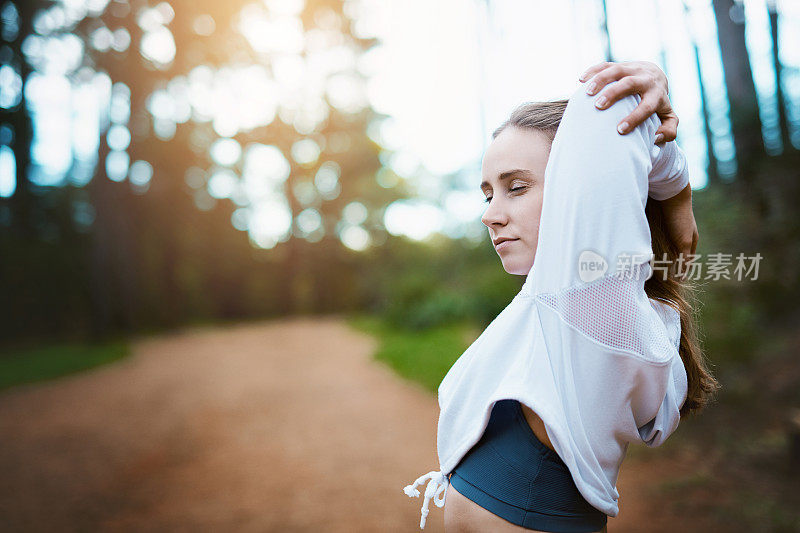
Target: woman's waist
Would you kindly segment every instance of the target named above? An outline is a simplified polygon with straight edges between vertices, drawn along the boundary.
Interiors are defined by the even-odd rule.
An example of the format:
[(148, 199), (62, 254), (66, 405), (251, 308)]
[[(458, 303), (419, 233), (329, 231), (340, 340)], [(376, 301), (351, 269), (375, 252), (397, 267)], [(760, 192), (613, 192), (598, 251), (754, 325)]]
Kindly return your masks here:
[(539, 441), (555, 453), (555, 449), (551, 442), (546, 430), (545, 424), (535, 411), (534, 411), (524, 403), (520, 402), (520, 406), (526, 423)]

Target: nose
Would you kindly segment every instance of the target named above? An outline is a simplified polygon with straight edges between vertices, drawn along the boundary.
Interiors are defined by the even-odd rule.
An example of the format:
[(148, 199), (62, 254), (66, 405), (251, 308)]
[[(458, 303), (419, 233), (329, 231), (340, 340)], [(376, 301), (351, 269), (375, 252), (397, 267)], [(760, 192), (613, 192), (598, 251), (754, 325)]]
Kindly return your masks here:
[(506, 214), (501, 202), (496, 198), (492, 198), (483, 214), (481, 218), (482, 223), (488, 227), (495, 226), (502, 226), (506, 224), (508, 220), (507, 214)]

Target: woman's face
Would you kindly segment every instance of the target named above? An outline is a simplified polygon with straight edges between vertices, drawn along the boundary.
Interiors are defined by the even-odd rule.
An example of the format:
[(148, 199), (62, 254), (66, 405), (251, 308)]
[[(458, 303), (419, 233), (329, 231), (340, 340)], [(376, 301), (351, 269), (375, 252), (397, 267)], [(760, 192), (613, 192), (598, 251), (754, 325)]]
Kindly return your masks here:
[[(482, 166), (482, 190), (489, 201), (481, 220), (488, 227), (490, 237), (505, 269), (510, 274), (527, 275), (533, 265), (538, 240), (539, 226), (542, 205), (544, 176), (551, 145), (550, 139), (541, 131), (508, 126), (490, 144), (484, 155)], [(503, 244), (495, 243), (498, 239), (511, 239)]]

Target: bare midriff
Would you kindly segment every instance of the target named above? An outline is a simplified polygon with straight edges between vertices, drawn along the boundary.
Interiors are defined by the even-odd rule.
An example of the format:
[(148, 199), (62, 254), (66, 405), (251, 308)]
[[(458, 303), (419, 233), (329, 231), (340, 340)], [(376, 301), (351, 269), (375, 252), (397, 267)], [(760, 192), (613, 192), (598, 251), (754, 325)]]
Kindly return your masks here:
[(537, 438), (551, 450), (555, 451), (553, 446), (546, 432), (545, 426), (542, 420), (535, 412), (522, 402), (520, 402), (523, 414), (526, 420)]

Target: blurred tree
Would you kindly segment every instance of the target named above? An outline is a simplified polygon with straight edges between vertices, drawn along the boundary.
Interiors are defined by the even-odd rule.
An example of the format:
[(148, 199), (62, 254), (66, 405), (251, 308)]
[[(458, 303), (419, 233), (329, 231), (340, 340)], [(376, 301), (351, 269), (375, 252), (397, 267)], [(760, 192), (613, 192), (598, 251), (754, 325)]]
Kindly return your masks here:
[(725, 83), (730, 109), (730, 117), (734, 140), (738, 173), (743, 189), (762, 213), (766, 208), (766, 202), (753, 181), (756, 164), (765, 154), (761, 133), (756, 94), (749, 57), (745, 41), (745, 20), (743, 3), (732, 0), (713, 0), (713, 7), (717, 25), (717, 32), (722, 60)]
[(689, 8), (685, 0), (682, 1), (682, 9), (683, 18), (690, 32), (690, 39), (699, 87), (699, 97), (701, 105), (701, 115), (706, 146), (707, 161), (706, 171), (708, 186), (712, 187), (719, 182), (719, 176), (717, 168), (717, 162), (713, 148), (712, 135), (710, 125), (707, 91), (702, 72), (700, 54), (697, 44), (697, 39), (691, 27)]
[(608, 28), (608, 12), (606, 0), (601, 0), (602, 13), (603, 15), (601, 23), (601, 32), (604, 39), (604, 44), (606, 61), (613, 62), (614, 58), (611, 45), (610, 34)]
[[(716, 18), (737, 161), (737, 173), (732, 182), (711, 182), (710, 187), (697, 193), (695, 203), (701, 234), (705, 236), (701, 243), (703, 250), (730, 253), (733, 262), (740, 253), (748, 258), (762, 257), (757, 279), (715, 281), (705, 296), (707, 307), (705, 321), (709, 335), (709, 344), (720, 357), (746, 360), (756, 353), (765, 333), (790, 324), (798, 318), (796, 300), (800, 294), (800, 280), (796, 273), (800, 265), (800, 250), (796, 245), (800, 237), (800, 221), (796, 213), (796, 204), (800, 202), (799, 153), (789, 144), (784, 144), (784, 152), (771, 156), (767, 155), (762, 138), (755, 90), (744, 32), (746, 23), (742, 2), (730, 0), (712, 0)], [(776, 35), (777, 19), (771, 17), (772, 32), (775, 43), (779, 42)], [(778, 48), (776, 43), (773, 55), (779, 73)]]
[[(205, 317), (238, 318), (248, 315), (319, 311), (354, 305), (358, 290), (350, 280), (359, 257), (352, 249), (380, 243), (387, 237), (382, 223), (383, 207), (408, 193), (401, 184), (375, 185), (382, 148), (366, 134), (381, 120), (366, 100), (363, 76), (359, 70), (359, 58), (375, 41), (356, 37), (346, 4), (340, 0), (242, 2), (233, 4), (179, 0), (151, 5), (144, 0), (112, 1), (106, 5), (66, 7), (62, 2), (25, 3), (16, 50), (29, 37), (44, 45), (70, 33), (83, 42), (83, 59), (65, 76), (76, 85), (107, 74), (110, 109), (100, 109), (100, 139), (94, 175), (86, 187), (59, 187), (73, 195), (44, 190), (49, 202), (68, 214), (80, 202), (88, 200), (93, 220), (87, 235), (65, 239), (74, 228), (62, 228), (62, 241), (55, 244), (65, 258), (84, 253), (85, 269), (73, 264), (61, 279), (71, 280), (51, 293), (35, 288), (42, 271), (18, 268), (37, 253), (23, 248), (19, 239), (1, 243), (4, 258), (19, 253), (13, 265), (30, 290), (28, 316), (38, 306), (53, 309), (54, 323), (12, 317), (2, 325), (12, 335), (62, 331), (85, 311), (74, 307), (68, 315), (48, 304), (68, 293), (88, 298), (92, 310), (88, 320), (95, 335), (174, 325), (188, 319)], [(30, 220), (30, 187), (19, 179), (14, 221)], [(19, 125), (18, 173), (24, 177), (31, 140)], [(16, 118), (31, 121), (23, 103)], [(36, 33), (30, 19), (47, 21)], [(131, 142), (119, 144), (126, 133)], [(62, 223), (72, 225), (69, 215)]]
[(776, 93), (781, 139), (785, 150), (792, 150), (792, 145), (790, 139), (786, 108), (787, 102), (785, 97), (782, 74), (783, 70), (780, 58), (779, 18), (776, 0), (767, 0), (767, 4), (769, 16), (771, 39), (772, 37), (772, 51), (773, 65), (775, 73)]
[[(10, 214), (10, 234), (17, 238), (34, 238), (36, 234), (33, 219), (33, 211), (36, 198), (28, 184), (27, 171), (30, 159), (29, 148), (32, 136), (32, 126), (24, 96), (13, 107), (0, 109), (0, 120), (9, 126), (12, 137), (9, 144), (14, 152), (16, 160), (16, 194), (6, 201)], [(32, 1), (21, 3), (5, 2), (3, 6), (3, 39), (8, 42), (2, 46), (3, 64), (11, 65), (18, 72), (23, 88), (32, 70), (21, 50), (24, 37), (32, 31), (33, 16), (47, 1)]]
[[(66, 291), (50, 305), (43, 306), (40, 296), (60, 287), (76, 265), (80, 251), (73, 247), (74, 232), (70, 231), (69, 194), (48, 194), (47, 188), (32, 183), (30, 176), (32, 162), (31, 149), (34, 134), (30, 103), (24, 93), (37, 69), (29, 60), (26, 50), (26, 38), (36, 34), (34, 27), (41, 11), (53, 5), (51, 0), (33, 0), (21, 2), (6, 0), (0, 7), (2, 11), (0, 35), (4, 44), (0, 45), (0, 64), (15, 73), (4, 84), (4, 104), (0, 109), (0, 118), (3, 140), (13, 151), (15, 167), (13, 195), (0, 198), (0, 226), (5, 226), (0, 233), (0, 291), (6, 304), (0, 312), (0, 338), (14, 338), (37, 327), (44, 331), (52, 330), (61, 318), (73, 325), (79, 324), (76, 302), (79, 298), (80, 288)], [(66, 246), (59, 246), (58, 239), (62, 239)], [(18, 91), (14, 103), (9, 100)], [(66, 219), (67, 227), (62, 226)]]

